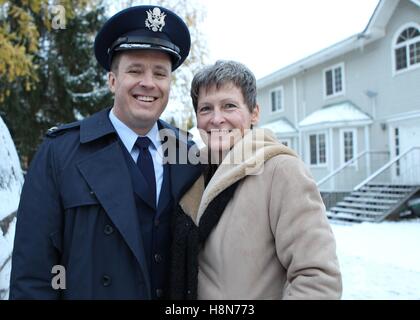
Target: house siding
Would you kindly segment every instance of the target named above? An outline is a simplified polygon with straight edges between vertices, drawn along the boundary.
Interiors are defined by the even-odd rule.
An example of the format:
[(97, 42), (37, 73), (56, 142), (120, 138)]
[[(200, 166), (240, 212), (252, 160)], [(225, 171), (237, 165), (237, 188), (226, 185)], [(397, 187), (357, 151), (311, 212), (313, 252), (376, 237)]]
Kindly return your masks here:
[[(261, 114), (260, 123), (266, 123), (281, 119), (283, 117), (288, 118), (290, 122), (296, 125), (294, 122), (293, 96), (293, 86), (290, 80), (286, 82), (279, 82), (275, 83), (271, 86), (267, 87), (264, 91), (258, 94), (258, 102), (260, 106), (261, 110), (260, 109)], [(273, 112), (271, 110), (271, 99), (270, 92), (279, 87), (283, 87), (283, 103), (284, 101), (283, 111)]]
[[(392, 151), (392, 136), (390, 132), (397, 125), (404, 125), (404, 120), (397, 123), (390, 123), (391, 118), (420, 110), (420, 68), (396, 74), (393, 69), (393, 49), (396, 32), (404, 25), (410, 22), (420, 24), (420, 8), (408, 0), (400, 0), (386, 26), (385, 36), (364, 46), (360, 39), (360, 46), (349, 52), (288, 77), (275, 82), (270, 85), (258, 90), (258, 99), (262, 107), (261, 118), (261, 124), (274, 121), (280, 117), (285, 117), (298, 128), (298, 123), (307, 116), (325, 106), (346, 101), (350, 101), (364, 112), (372, 117), (373, 123), (368, 126), (369, 136), (368, 144), (366, 140), (364, 126), (357, 127), (357, 154), (367, 149)], [(333, 137), (327, 137), (328, 142), (329, 162), (327, 167), (310, 167), (315, 179), (321, 178), (341, 165), (340, 128), (324, 130)], [(344, 64), (345, 93), (342, 95), (326, 99), (324, 95), (324, 70), (340, 63)], [(269, 113), (271, 109), (269, 91), (278, 86), (283, 86), (284, 94), (285, 110), (277, 114)], [(296, 143), (302, 147), (296, 149), (304, 160), (309, 164), (308, 133), (314, 131), (300, 131), (300, 136), (303, 140)], [(295, 112), (295, 105), (294, 101), (295, 93), (297, 98), (297, 112)], [(296, 94), (294, 90), (293, 81), (296, 81)], [(418, 120), (420, 124), (420, 111)]]

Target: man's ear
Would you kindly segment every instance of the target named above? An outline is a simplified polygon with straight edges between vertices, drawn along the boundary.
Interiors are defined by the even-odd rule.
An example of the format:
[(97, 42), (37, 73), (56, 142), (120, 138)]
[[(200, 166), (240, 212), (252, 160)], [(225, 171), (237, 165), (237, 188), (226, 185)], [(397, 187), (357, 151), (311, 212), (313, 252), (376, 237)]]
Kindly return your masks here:
[(115, 76), (114, 72), (110, 71), (109, 73), (108, 71), (108, 86), (111, 92), (114, 93), (115, 93), (115, 88), (116, 78), (116, 74)]
[(259, 106), (257, 103), (254, 109), (251, 114), (251, 123), (252, 125), (256, 125), (257, 124), (259, 120), (259, 116), (260, 112)]

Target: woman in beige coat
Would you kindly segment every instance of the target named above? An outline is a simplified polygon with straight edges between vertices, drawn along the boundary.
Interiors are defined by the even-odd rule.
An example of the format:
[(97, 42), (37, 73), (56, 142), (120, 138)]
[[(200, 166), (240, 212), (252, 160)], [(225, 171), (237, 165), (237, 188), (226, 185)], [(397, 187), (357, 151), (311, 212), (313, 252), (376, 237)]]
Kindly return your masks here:
[(208, 160), (205, 172), (181, 200), (176, 213), (173, 234), (171, 285), (171, 297), (177, 299), (336, 299), (341, 298), (342, 286), (334, 237), (325, 214), (325, 208), (315, 183), (308, 170), (292, 150), (281, 144), (268, 132), (261, 129), (251, 129), (258, 122), (259, 108), (256, 102), (256, 83), (254, 75), (242, 64), (231, 61), (219, 61), (214, 65), (204, 68), (193, 78), (191, 94), (199, 128), (207, 147), (200, 155), (203, 160)]

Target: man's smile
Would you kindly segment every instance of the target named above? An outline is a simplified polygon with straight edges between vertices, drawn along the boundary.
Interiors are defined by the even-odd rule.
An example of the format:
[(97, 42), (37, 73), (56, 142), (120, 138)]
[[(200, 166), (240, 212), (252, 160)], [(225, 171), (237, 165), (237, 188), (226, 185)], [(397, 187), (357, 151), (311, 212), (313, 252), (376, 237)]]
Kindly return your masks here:
[(152, 102), (154, 101), (158, 99), (156, 97), (141, 95), (134, 94), (133, 96), (136, 100), (144, 102)]

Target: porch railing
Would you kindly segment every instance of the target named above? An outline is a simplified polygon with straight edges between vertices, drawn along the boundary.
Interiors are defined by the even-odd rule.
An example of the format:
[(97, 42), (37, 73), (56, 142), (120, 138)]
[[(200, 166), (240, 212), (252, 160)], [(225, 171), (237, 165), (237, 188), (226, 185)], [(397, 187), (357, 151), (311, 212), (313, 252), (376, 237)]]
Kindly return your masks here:
[(368, 177), (374, 172), (380, 168), (389, 161), (389, 151), (364, 151), (345, 163), (325, 177), (317, 182), (317, 185), (321, 193), (324, 203), (328, 209), (333, 206), (338, 202), (343, 200), (345, 196), (353, 190), (355, 186)]
[(384, 165), (389, 161), (389, 151), (364, 151), (345, 163), (328, 175), (317, 182), (317, 185), (320, 190), (325, 192), (332, 191), (351, 191), (358, 184)]
[(354, 187), (354, 190), (359, 190), (364, 184), (384, 184), (382, 185), (390, 184), (413, 185), (420, 185), (420, 147), (412, 147), (390, 161), (371, 175)]

